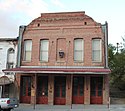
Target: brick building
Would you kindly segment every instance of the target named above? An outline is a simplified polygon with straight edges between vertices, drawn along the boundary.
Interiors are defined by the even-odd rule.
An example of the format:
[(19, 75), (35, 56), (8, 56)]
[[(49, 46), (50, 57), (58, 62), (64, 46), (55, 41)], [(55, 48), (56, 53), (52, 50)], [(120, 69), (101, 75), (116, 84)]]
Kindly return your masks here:
[(109, 96), (109, 85), (108, 80), (110, 71), (108, 67), (107, 53), (108, 35), (107, 22), (103, 25), (95, 21), (90, 17), (83, 12), (63, 12), (59, 13), (42, 13), (41, 16), (33, 20), (29, 25), (25, 26), (20, 26), (18, 46), (18, 59), (17, 68), (2, 70), (5, 72), (16, 72), (16, 80), (18, 84), (19, 90), (19, 99), (21, 103), (38, 104), (60, 105), (81, 104), (106, 104)]

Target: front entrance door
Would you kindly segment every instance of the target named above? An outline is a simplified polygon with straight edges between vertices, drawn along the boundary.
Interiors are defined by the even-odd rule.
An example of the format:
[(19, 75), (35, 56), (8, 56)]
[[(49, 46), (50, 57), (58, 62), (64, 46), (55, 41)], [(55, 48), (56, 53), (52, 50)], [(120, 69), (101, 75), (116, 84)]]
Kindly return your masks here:
[(91, 92), (90, 103), (93, 104), (102, 104), (103, 98), (102, 90), (103, 88), (103, 77), (91, 77)]
[(73, 104), (84, 104), (84, 77), (74, 77), (73, 80)]
[(48, 104), (48, 76), (38, 76), (37, 81), (37, 104)]
[(21, 76), (21, 86), (20, 95), (21, 93), (20, 98), (20, 102), (23, 103), (30, 103), (31, 99), (31, 77), (29, 76)]
[(55, 77), (54, 90), (54, 104), (57, 105), (65, 105), (66, 101), (66, 77), (62, 76), (60, 77)]

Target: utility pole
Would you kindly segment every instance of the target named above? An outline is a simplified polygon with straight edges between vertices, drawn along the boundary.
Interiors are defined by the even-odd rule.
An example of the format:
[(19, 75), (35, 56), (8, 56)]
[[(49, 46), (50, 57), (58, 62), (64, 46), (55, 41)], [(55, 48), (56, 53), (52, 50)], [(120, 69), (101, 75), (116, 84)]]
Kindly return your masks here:
[(119, 43), (115, 43), (117, 44), (116, 50), (117, 48), (117, 52), (118, 54)]

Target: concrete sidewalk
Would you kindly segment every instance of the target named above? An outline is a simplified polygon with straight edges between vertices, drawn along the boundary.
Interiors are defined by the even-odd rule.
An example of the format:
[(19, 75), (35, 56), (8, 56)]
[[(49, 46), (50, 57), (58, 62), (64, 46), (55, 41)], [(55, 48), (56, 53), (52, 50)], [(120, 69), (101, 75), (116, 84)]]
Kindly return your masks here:
[(107, 105), (77, 105), (73, 104), (72, 106), (68, 105), (38, 105), (38, 104), (34, 106), (35, 105), (25, 104), (20, 104), (19, 107), (14, 109), (13, 111), (125, 111), (125, 104), (121, 105), (116, 104), (112, 105), (111, 104), (109, 109)]
[(68, 105), (63, 106), (65, 105), (52, 105), (54, 106), (50, 105), (37, 105), (33, 106), (35, 105), (25, 104), (20, 104), (19, 108), (15, 108), (14, 111), (109, 111), (108, 106), (106, 105), (75, 105), (73, 104), (72, 106)]

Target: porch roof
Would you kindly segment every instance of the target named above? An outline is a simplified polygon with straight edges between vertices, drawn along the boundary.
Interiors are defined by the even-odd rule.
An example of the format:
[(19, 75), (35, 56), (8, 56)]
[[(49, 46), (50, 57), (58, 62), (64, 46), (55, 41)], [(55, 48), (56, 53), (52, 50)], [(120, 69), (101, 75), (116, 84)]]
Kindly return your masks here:
[(49, 74), (54, 73), (60, 73), (65, 74), (63, 73), (68, 74), (109, 74), (111, 72), (109, 68), (32, 68), (34, 67), (30, 68), (18, 67), (20, 68), (5, 69), (2, 71), (6, 73), (12, 72), (15, 73), (51, 73)]
[(0, 86), (10, 84), (13, 82), (6, 76), (3, 76), (1, 77), (0, 78)]

